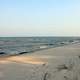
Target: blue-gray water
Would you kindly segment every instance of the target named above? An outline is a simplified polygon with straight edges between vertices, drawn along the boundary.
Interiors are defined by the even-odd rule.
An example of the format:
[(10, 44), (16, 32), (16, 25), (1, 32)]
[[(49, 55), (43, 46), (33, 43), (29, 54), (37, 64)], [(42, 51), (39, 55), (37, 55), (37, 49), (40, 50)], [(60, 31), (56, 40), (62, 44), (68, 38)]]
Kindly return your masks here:
[(67, 44), (69, 44), (74, 41), (79, 40), (80, 40), (80, 38), (78, 37), (0, 37), (0, 54), (5, 54), (3, 53), (8, 54), (15, 54), (26, 53), (34, 51), (43, 49), (48, 48), (60, 46)]

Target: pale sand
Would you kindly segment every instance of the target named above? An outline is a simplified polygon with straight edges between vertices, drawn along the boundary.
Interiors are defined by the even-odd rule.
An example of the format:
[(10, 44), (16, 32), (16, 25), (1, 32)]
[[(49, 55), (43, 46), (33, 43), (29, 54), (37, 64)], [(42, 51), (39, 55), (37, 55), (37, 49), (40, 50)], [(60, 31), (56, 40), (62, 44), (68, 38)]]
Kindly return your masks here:
[(80, 80), (80, 44), (78, 43), (79, 44), (66, 45), (66, 46), (54, 48), (45, 50), (39, 51), (33, 53), (21, 55), (19, 56), (15, 56), (3, 58), (0, 59), (0, 80)]

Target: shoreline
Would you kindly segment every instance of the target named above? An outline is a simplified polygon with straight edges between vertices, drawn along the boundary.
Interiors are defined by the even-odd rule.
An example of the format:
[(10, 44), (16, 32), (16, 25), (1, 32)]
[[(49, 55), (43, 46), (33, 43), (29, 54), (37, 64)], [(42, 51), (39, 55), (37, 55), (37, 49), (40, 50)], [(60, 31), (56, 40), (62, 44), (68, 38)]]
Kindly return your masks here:
[(68, 45), (79, 44), (80, 42), (76, 43), (72, 43), (59, 45), (53, 46), (52, 47), (40, 48), (36, 50), (34, 50), (27, 52), (21, 52), (17, 54), (13, 53), (15, 54), (6, 54), (8, 55), (4, 54), (1, 54), (0, 57), (1, 58), (9, 57), (14, 56), (18, 56), (31, 53), (35, 53), (34, 52), (46, 50), (55, 48), (67, 46)]
[[(32, 51), (32, 52), (27, 53), (26, 52), (24, 54), (4, 55), (4, 56), (0, 56), (0, 60), (4, 62), (4, 60), (7, 60), (12, 62), (17, 62), (17, 60), (19, 57), (22, 58), (22, 57), (25, 58), (25, 57), (22, 56), (30, 57), (27, 60), (29, 61), (30, 60), (32, 61), (33, 60), (34, 61), (34, 58), (41, 56), (41, 55), (46, 55), (46, 53), (45, 52), (47, 52), (47, 54), (48, 56), (44, 56), (42, 59), (48, 57), (49, 56), (50, 58), (51, 56), (49, 56), (50, 54), (48, 55), (48, 54), (50, 51), (52, 52), (51, 50), (55, 51), (56, 49), (63, 48), (64, 49), (65, 47), (68, 47), (68, 46), (75, 46), (75, 45), (79, 45), (80, 43), (68, 44), (67, 45), (63, 45), (63, 46), (51, 47), (51, 48), (41, 49), (41, 50)], [(19, 62), (23, 62), (23, 63), (29, 63), (25, 61), (22, 61), (20, 60)], [(44, 62), (41, 61), (42, 64), (44, 64)], [(61, 56), (61, 54), (58, 54), (59, 56)], [(69, 54), (68, 56), (70, 56)], [(33, 64), (35, 64), (34, 62)], [(73, 56), (71, 55), (71, 56)], [(37, 59), (38, 60), (38, 58)], [(39, 60), (40, 61), (40, 59)], [(55, 52), (54, 52), (55, 53)], [(42, 53), (42, 54), (41, 54)], [(56, 53), (57, 54), (57, 53)], [(40, 55), (41, 54), (41, 55)], [(36, 55), (37, 55), (37, 56)], [(55, 55), (54, 55), (55, 56)], [(66, 55), (67, 56), (67, 55)], [(31, 59), (32, 59), (32, 60)], [(31, 63), (31, 62), (30, 63)]]
[[(10, 49), (7, 50), (7, 49), (5, 50), (4, 47), (2, 49), (0, 49), (0, 57), (2, 55), (2, 56), (6, 56), (6, 55), (11, 56), (11, 55), (14, 56), (15, 55), (16, 56), (16, 55), (25, 54), (25, 53), (32, 53), (32, 52), (41, 51), (42, 50), (50, 49), (50, 48), (56, 48), (57, 47), (65, 46), (65, 45), (71, 45), (71, 44), (79, 43), (80, 42), (80, 40), (77, 39), (73, 39), (73, 40), (65, 41), (63, 40), (63, 41), (55, 42), (55, 43), (43, 43), (41, 45), (37, 45), (31, 48), (29, 48), (26, 46), (23, 50), (23, 47), (20, 50), (17, 49), (17, 47), (15, 47), (15, 50), (12, 48), (13, 49), (12, 51)], [(8, 47), (8, 45), (5, 48)], [(4, 42), (5, 42), (5, 41)], [(14, 42), (14, 41), (13, 41)], [(6, 44), (6, 43), (5, 43)]]
[(60, 47), (60, 48), (68, 46), (72, 46), (76, 44), (80, 44), (80, 42), (76, 43), (73, 43), (61, 45), (55, 47), (51, 47), (40, 49), (29, 52), (22, 52), (21, 54), (17, 54), (7, 55), (2, 54), (4, 55), (0, 55), (1, 60), (3, 58), (12, 57), (19, 56), (32, 54), (38, 52), (46, 50), (55, 49)]

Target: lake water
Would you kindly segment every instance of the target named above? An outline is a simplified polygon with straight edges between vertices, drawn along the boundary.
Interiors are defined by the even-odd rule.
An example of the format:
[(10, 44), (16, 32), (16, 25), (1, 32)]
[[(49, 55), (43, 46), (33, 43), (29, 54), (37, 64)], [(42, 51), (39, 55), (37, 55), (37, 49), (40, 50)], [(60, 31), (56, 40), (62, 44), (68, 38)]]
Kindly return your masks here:
[(78, 40), (79, 42), (80, 38), (78, 37), (0, 37), (0, 54), (18, 54), (29, 53), (30, 52), (39, 50), (48, 48), (61, 46), (64, 45), (69, 44), (73, 42)]

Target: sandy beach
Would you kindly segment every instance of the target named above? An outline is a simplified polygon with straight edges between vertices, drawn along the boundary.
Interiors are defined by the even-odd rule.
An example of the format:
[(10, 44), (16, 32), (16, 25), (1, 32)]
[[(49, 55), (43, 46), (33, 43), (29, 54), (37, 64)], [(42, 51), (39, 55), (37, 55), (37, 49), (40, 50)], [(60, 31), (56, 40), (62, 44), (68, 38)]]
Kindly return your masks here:
[(0, 61), (0, 80), (80, 80), (80, 75), (79, 77), (80, 73), (80, 43), (76, 43), (78, 44), (74, 44), (58, 47), (45, 50), (37, 51), (33, 53), (20, 55), (21, 56), (16, 56), (1, 58)]

